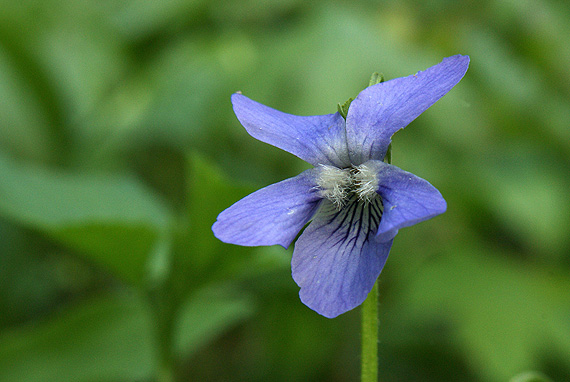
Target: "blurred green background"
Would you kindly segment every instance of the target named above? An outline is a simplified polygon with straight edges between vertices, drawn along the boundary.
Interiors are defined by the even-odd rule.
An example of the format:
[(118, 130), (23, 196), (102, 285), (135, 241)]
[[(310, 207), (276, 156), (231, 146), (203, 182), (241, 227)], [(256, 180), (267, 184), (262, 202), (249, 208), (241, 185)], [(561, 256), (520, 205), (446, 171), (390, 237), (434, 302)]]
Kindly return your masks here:
[(372, 72), (381, 71), (387, 79), (413, 74), (457, 53), (471, 55), (470, 69), (457, 87), (393, 139), (393, 163), (432, 182), (448, 200), (448, 213), (399, 233), (381, 278), (380, 381), (506, 381), (527, 370), (540, 371), (555, 381), (570, 381), (570, 124), (570, 3), (561, 0), (451, 1), (375, 1), (217, 0), (113, 1), (1, 0), (0, 13), (0, 381), (355, 381), (359, 374), (359, 308), (330, 321), (305, 307), (298, 299), (298, 289), (290, 275), (291, 248), (242, 248), (218, 242), (209, 230), (219, 212), (253, 190), (300, 173), (307, 165), (293, 156), (250, 138), (233, 115), (229, 96), (238, 89), (251, 98), (285, 112), (303, 115), (327, 114), (365, 87)]

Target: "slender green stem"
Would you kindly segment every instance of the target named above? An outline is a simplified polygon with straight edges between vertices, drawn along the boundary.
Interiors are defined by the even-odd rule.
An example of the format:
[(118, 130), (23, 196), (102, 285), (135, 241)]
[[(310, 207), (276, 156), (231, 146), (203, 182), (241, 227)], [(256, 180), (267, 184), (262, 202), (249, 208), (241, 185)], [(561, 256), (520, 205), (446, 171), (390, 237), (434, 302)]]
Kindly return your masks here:
[(378, 283), (376, 282), (362, 306), (362, 342), (361, 365), (361, 382), (378, 382), (378, 304), (379, 292)]
[[(378, 341), (379, 311), (378, 307), (379, 299), (379, 289), (377, 280), (368, 295), (362, 306), (362, 325), (361, 329), (362, 333), (361, 366), (361, 382), (378, 382)], [(391, 164), (392, 160), (392, 145), (390, 144), (384, 159), (386, 163)]]

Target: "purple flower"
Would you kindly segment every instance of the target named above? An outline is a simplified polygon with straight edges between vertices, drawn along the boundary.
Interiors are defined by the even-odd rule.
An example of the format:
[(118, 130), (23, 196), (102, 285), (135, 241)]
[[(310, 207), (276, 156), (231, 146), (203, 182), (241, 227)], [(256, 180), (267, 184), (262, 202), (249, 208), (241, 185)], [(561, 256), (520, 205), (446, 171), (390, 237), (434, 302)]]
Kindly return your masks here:
[(323, 316), (333, 318), (361, 304), (373, 286), (387, 259), (393, 240), (399, 229), (431, 218), (446, 211), (446, 203), (438, 190), (426, 181), (383, 161), (393, 134), (406, 126), (457, 84), (468, 69), (469, 57), (458, 55), (445, 59), (439, 64), (417, 74), (380, 83), (366, 88), (352, 101), (345, 120), (339, 113), (315, 116), (297, 116), (283, 113), (253, 101), (238, 92), (231, 97), (236, 116), (252, 137), (293, 154), (314, 166), (297, 176), (260, 189), (239, 201), (221, 213), (212, 228), (216, 237), (225, 242), (245, 246), (280, 245), (287, 248), (306, 224), (312, 221), (296, 241), (292, 261), (292, 277), (300, 287), (300, 297), (303, 303)]

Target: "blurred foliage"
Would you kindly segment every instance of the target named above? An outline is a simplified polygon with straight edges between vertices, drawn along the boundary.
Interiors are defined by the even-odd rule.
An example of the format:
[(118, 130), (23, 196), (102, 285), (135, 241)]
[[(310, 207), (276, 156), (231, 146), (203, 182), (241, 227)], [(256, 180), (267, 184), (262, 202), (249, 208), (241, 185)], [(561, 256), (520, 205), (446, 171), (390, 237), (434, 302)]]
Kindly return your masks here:
[(304, 2), (297, 0), (221, 1), (217, 0), (113, 1), (1, 0), (0, 27), (0, 381), (167, 381), (176, 380), (321, 381), (356, 380), (359, 366), (359, 309), (329, 321), (301, 304), (289, 268), (291, 248), (244, 248), (223, 244), (209, 230), (219, 212), (253, 190), (296, 174), (307, 166), (291, 155), (251, 139), (233, 116), (229, 96), (238, 89), (255, 100), (286, 112), (304, 115), (333, 113), (337, 103), (354, 96), (366, 85), (371, 72), (380, 71), (388, 79), (415, 73), (458, 53), (471, 55), (471, 68), (457, 87), (394, 139), (393, 163), (436, 184), (448, 201), (447, 214), (399, 233), (381, 280), (381, 381), (570, 381), (570, 205), (568, 201), (570, 157), (570, 46), (562, 36), (570, 35), (570, 4), (562, 1), (402, 1)]

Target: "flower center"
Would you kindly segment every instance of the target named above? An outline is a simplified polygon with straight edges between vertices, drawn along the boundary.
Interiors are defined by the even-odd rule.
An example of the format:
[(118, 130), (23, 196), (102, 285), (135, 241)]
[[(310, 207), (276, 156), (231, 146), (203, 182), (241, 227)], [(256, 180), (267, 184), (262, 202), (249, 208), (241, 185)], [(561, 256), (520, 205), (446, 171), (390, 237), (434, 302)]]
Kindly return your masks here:
[(321, 164), (319, 168), (319, 176), (317, 180), (317, 186), (321, 197), (328, 199), (336, 205), (338, 209), (342, 208), (349, 200), (355, 198), (366, 203), (380, 197), (376, 192), (378, 185), (378, 181), (376, 172), (365, 164), (340, 169), (334, 166), (324, 165)]

